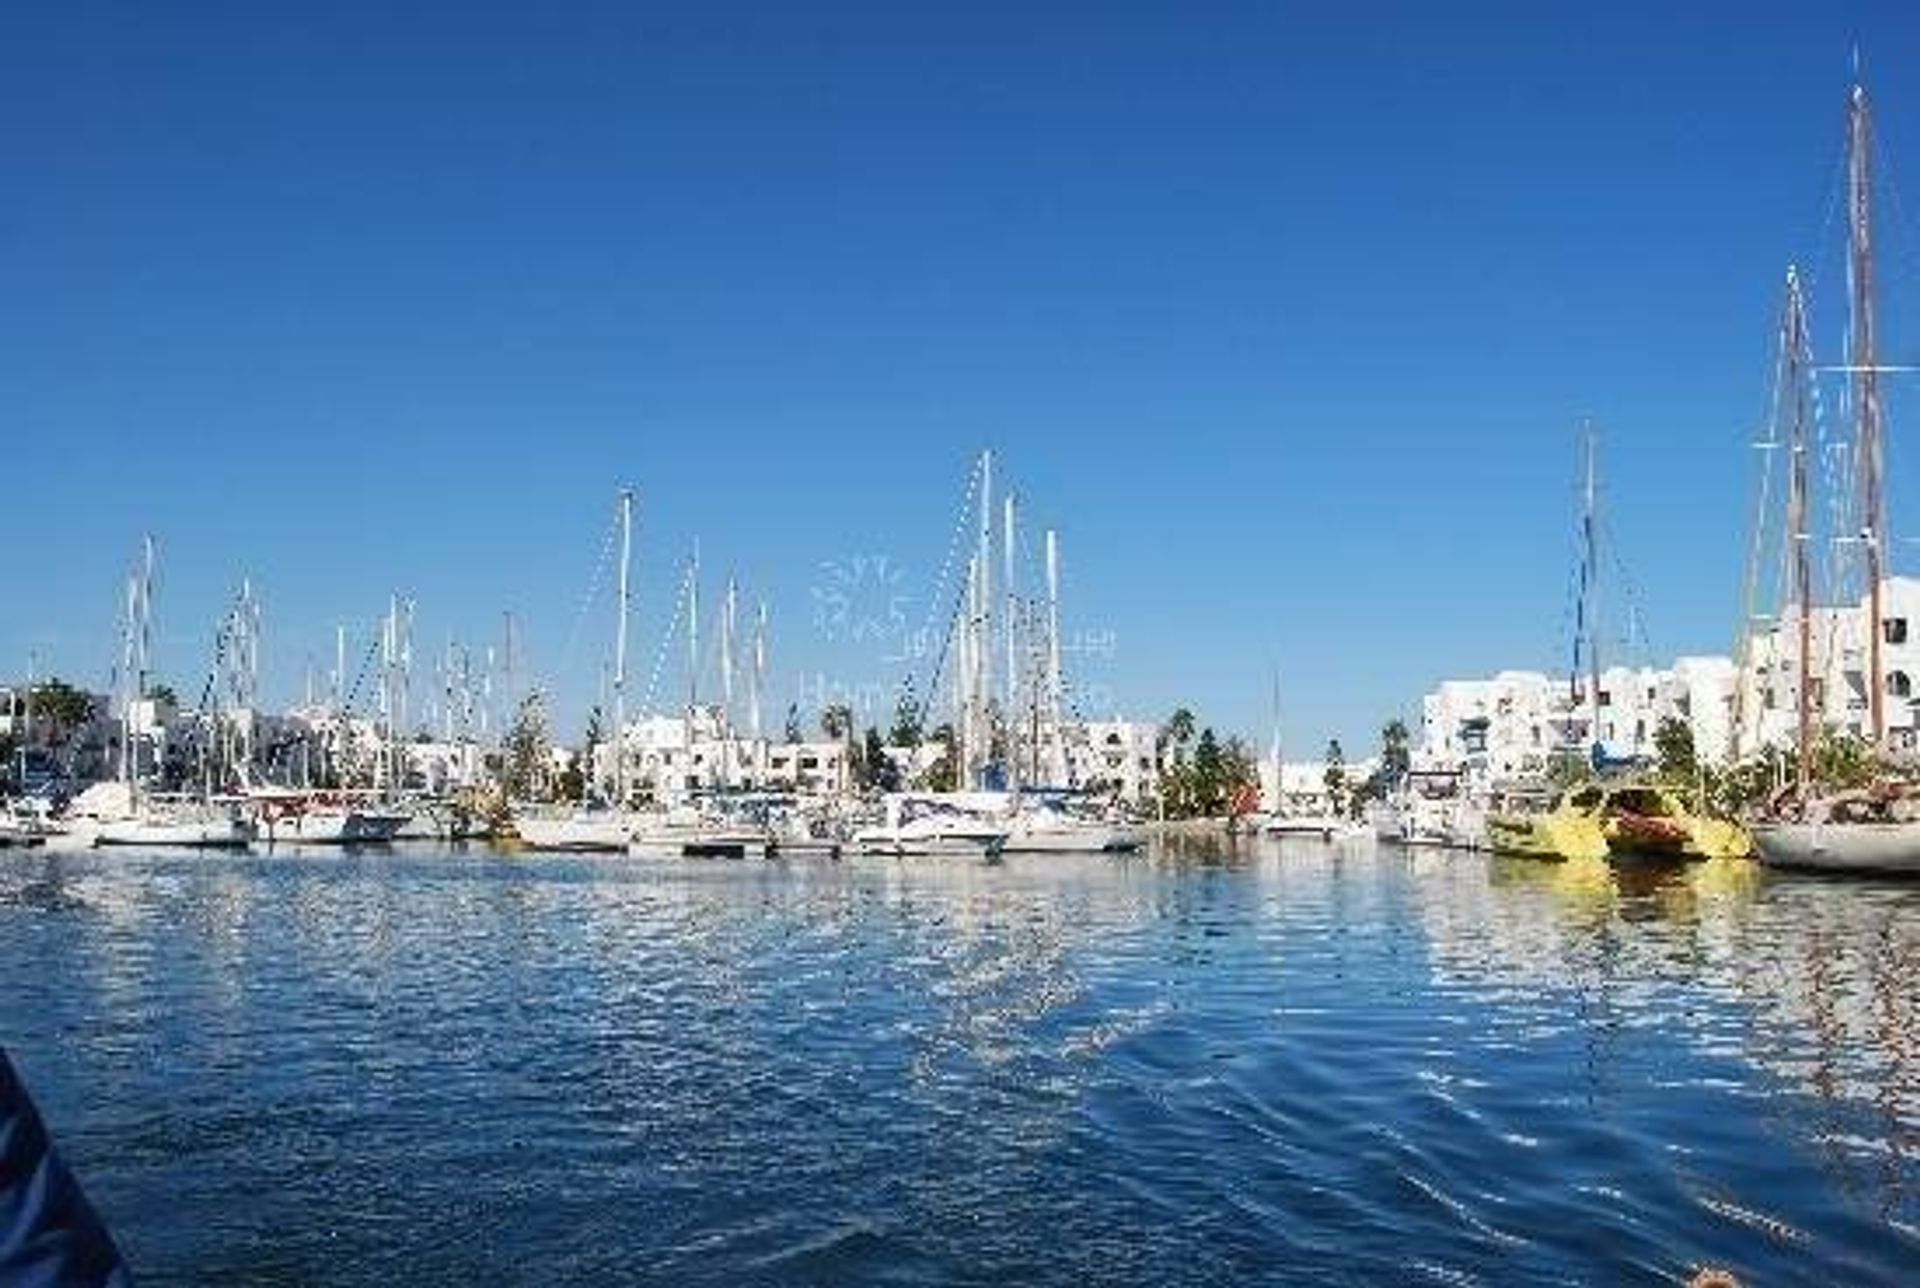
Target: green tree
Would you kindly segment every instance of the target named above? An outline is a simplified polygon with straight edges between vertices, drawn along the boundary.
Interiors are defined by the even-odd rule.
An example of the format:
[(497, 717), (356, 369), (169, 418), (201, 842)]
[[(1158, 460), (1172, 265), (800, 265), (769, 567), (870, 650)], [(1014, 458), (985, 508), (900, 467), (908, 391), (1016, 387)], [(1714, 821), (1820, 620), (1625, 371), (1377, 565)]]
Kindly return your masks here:
[(1323, 783), (1331, 811), (1337, 815), (1345, 814), (1348, 804), (1347, 776), (1342, 747), (1338, 738), (1330, 739), (1326, 750)]
[(1385, 784), (1390, 787), (1398, 784), (1411, 769), (1410, 737), (1405, 723), (1397, 717), (1387, 722), (1382, 731), (1382, 746), (1380, 772)]
[(842, 703), (833, 703), (824, 708), (820, 717), (820, 728), (827, 739), (833, 741), (843, 741), (847, 739), (853, 728), (852, 714), (849, 707)]
[(931, 733), (931, 740), (942, 749), (940, 755), (922, 776), (923, 785), (930, 791), (951, 791), (956, 789), (958, 782), (958, 770), (955, 755), (955, 735), (951, 724), (942, 724)]
[(1213, 730), (1209, 727), (1202, 731), (1197, 742), (1191, 764), (1191, 807), (1199, 816), (1210, 817), (1221, 813), (1226, 803), (1227, 779), (1222, 749)]
[(1221, 762), (1223, 783), (1229, 808), (1242, 813), (1242, 803), (1249, 800), (1257, 802), (1259, 790), (1259, 773), (1257, 756), (1245, 740), (1236, 735), (1227, 740), (1221, 751)]
[(1177, 709), (1172, 713), (1164, 727), (1163, 734), (1165, 738), (1177, 747), (1184, 748), (1194, 737), (1197, 722), (1193, 714), (1189, 709), (1183, 707)]
[(547, 772), (550, 741), (543, 702), (537, 690), (522, 699), (505, 739), (506, 760), (504, 785), (509, 797), (530, 800), (543, 799), (547, 789)]
[(38, 740), (50, 744), (64, 744), (89, 721), (93, 710), (93, 700), (88, 694), (56, 677), (32, 686), (30, 691), (34, 737)]
[(1656, 757), (1656, 769), (1659, 776), (1666, 781), (1683, 784), (1693, 783), (1700, 769), (1692, 729), (1688, 722), (1673, 715), (1660, 720), (1654, 732), (1653, 740)]
[(891, 745), (900, 748), (917, 748), (924, 740), (923, 715), (920, 704), (909, 694), (903, 693), (898, 701), (890, 737)]
[(864, 746), (859, 764), (862, 786), (868, 789), (890, 792), (900, 788), (899, 774), (896, 764), (888, 754), (879, 730), (870, 726), (866, 732)]
[(149, 684), (146, 693), (147, 698), (161, 705), (178, 708), (179, 704), (176, 692), (172, 686), (163, 683)]

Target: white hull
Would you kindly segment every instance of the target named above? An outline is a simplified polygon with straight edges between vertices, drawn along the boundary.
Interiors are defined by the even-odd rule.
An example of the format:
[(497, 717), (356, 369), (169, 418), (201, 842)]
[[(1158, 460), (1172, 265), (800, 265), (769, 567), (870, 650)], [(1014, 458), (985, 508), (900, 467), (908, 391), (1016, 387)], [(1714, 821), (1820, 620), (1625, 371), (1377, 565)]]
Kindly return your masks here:
[(376, 844), (393, 840), (410, 818), (406, 813), (397, 811), (320, 809), (308, 811), (275, 820), (268, 827), (269, 840), (278, 843), (313, 844)]
[(1141, 849), (1144, 840), (1136, 829), (1088, 823), (1023, 827), (1016, 823), (1008, 833), (1003, 848), (1007, 853), (1126, 853)]
[(256, 828), (250, 821), (232, 819), (178, 820), (135, 818), (100, 823), (93, 834), (93, 844), (100, 846), (141, 846), (167, 848), (244, 848), (256, 838)]
[(525, 848), (546, 851), (595, 852), (626, 852), (632, 835), (633, 825), (629, 816), (617, 813), (551, 817), (523, 817), (516, 819), (515, 828)]
[(631, 846), (638, 851), (669, 854), (684, 857), (708, 857), (729, 858), (764, 857), (773, 851), (775, 843), (771, 833), (761, 829), (717, 826), (683, 826), (665, 825), (650, 827), (643, 825), (632, 833)]
[(853, 839), (853, 848), (863, 854), (902, 857), (941, 856), (956, 856), (982, 858), (992, 857), (1001, 853), (1005, 842), (1004, 834), (936, 835), (905, 835), (884, 830), (870, 830), (856, 833)]
[(1327, 816), (1276, 817), (1262, 827), (1263, 834), (1273, 837), (1311, 837), (1329, 841), (1366, 830), (1346, 820)]
[(1897, 823), (1792, 823), (1755, 825), (1750, 830), (1757, 855), (1762, 862), (1775, 867), (1838, 872), (1920, 875), (1920, 822)]

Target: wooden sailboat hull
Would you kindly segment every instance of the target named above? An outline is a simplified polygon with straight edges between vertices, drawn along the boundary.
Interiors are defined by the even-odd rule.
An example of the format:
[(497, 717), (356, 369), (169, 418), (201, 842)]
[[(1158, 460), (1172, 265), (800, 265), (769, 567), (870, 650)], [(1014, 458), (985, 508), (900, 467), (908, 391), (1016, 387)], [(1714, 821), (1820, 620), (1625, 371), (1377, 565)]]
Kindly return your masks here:
[(1787, 823), (1756, 825), (1750, 830), (1758, 857), (1769, 866), (1800, 870), (1867, 874), (1920, 876), (1920, 822), (1888, 823)]

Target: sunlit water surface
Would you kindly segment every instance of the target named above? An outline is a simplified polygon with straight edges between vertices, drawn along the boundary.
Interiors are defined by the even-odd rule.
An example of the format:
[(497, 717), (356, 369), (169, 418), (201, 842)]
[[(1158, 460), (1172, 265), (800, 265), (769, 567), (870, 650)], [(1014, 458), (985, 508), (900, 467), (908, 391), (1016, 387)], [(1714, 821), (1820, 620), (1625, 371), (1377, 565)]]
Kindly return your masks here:
[(517, 858), (439, 851), (246, 855), (15, 854), (0, 858), (0, 1034), (147, 1285), (1098, 1283), (1660, 1283), (1716, 1263), (1759, 1283), (1920, 1283), (1920, 887), (1786, 878), (1707, 868), (1606, 880), (1482, 857), (1289, 842), (1124, 858), (747, 862)]

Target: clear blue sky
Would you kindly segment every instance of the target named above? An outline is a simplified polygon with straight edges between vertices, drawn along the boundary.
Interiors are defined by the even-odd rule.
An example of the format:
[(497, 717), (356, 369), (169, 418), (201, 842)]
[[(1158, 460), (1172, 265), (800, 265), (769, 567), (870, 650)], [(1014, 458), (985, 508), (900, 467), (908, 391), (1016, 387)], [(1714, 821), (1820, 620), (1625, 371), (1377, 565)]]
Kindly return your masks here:
[[(121, 575), (146, 530), (162, 542), (160, 671), (197, 693), (215, 617), (244, 574), (265, 597), (268, 691), (291, 698), (343, 618), (364, 634), (394, 588), (417, 597), (420, 651), (495, 636), (503, 608), (527, 622), (530, 660), (578, 719), (607, 633), (598, 611), (560, 664), (621, 481), (642, 490), (636, 669), (649, 669), (678, 562), (697, 535), (712, 579), (732, 570), (772, 601), (773, 699), (783, 709), (801, 671), (846, 685), (892, 685), (884, 650), (815, 619), (824, 566), (885, 555), (899, 585), (856, 587), (921, 618), (973, 453), (1002, 452), (1033, 514), (1064, 533), (1069, 627), (1097, 641), (1072, 661), (1121, 708), (1154, 717), (1185, 701), (1208, 722), (1265, 736), (1270, 669), (1280, 666), (1290, 744), (1361, 744), (1437, 678), (1563, 659), (1576, 422), (1590, 412), (1601, 429), (1610, 517), (1655, 656), (1728, 647), (1780, 278), (1790, 256), (1814, 266), (1818, 323), (1837, 332), (1835, 195), (1850, 46), (1862, 43), (1891, 174), (1920, 194), (1920, 20), (1909, 5), (1708, 4), (895, 6), (889, 5), (102, 4), (73, 0), (0, 14), (0, 402), (10, 543), (0, 670), (23, 670), (30, 646), (69, 678), (105, 683)], [(1885, 221), (1888, 348), (1911, 361), (1917, 206)], [(1915, 476), (1896, 390), (1893, 507), (1898, 527)]]

